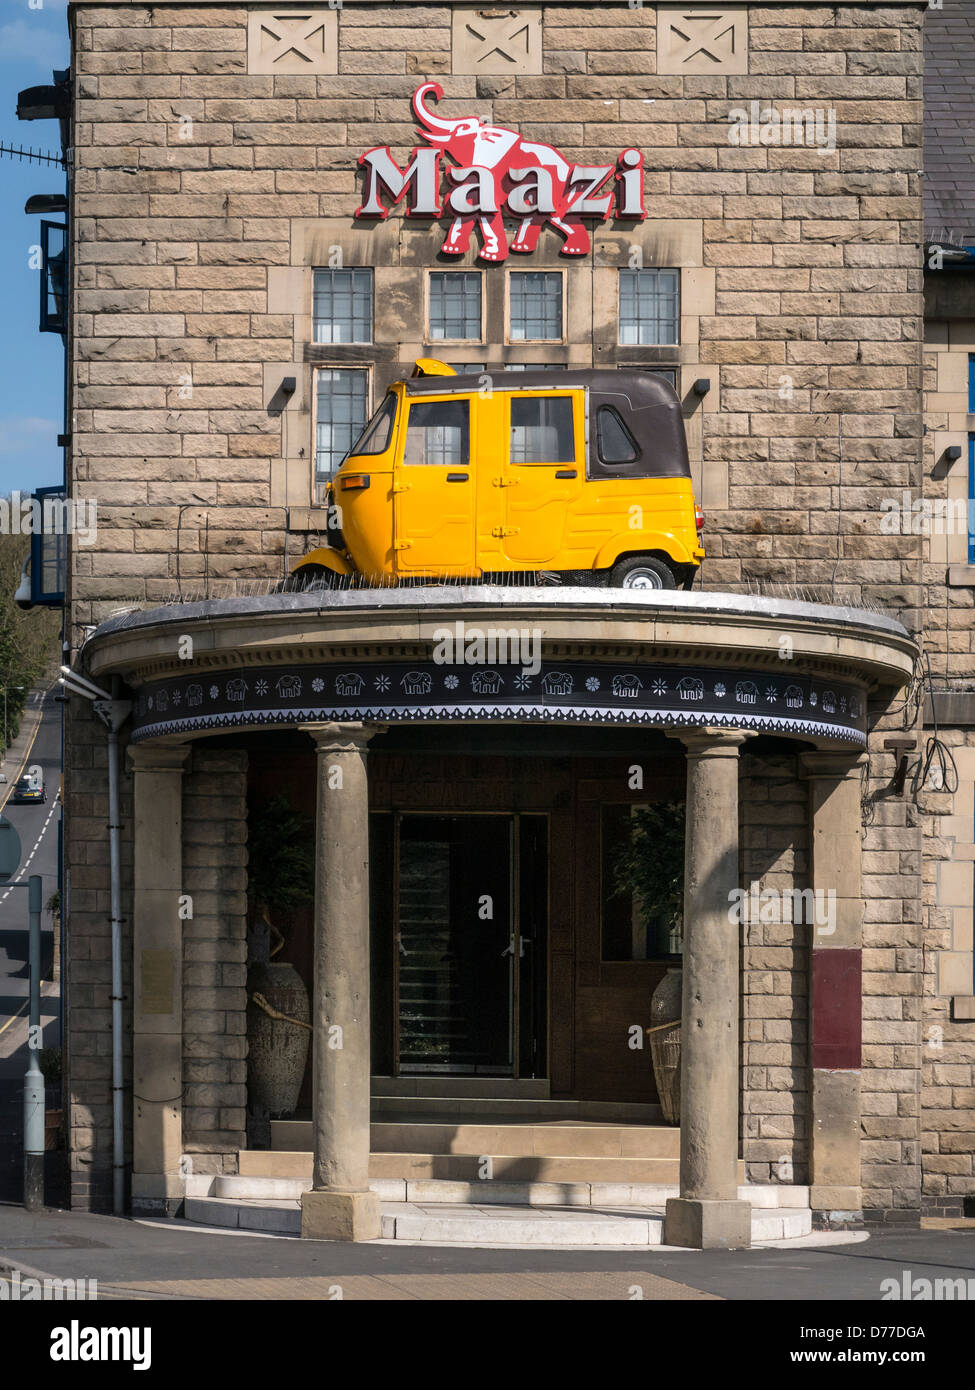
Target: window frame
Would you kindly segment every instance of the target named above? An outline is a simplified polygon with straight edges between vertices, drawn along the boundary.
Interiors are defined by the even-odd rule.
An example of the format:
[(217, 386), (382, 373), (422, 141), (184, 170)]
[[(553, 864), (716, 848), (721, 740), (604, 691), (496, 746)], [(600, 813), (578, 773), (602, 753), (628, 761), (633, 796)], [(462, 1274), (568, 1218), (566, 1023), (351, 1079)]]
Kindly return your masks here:
[(372, 365), (333, 360), (314, 364), (312, 374), (311, 407), (312, 424), (311, 437), (311, 471), (312, 495), (317, 498), (321, 497), (331, 478), (321, 480), (318, 475), (318, 451), (319, 395), (318, 382), (319, 374), (324, 371), (357, 372), (364, 373), (366, 378), (366, 415), (360, 430), (352, 439), (352, 444), (358, 439), (377, 409), (374, 403), (374, 377)]
[[(603, 467), (624, 469), (631, 468), (642, 461), (643, 452), (639, 443), (616, 406), (604, 401), (597, 404), (593, 415), (592, 426), (594, 433), (597, 459)], [(633, 452), (628, 459), (609, 460), (603, 455), (600, 419), (604, 411), (613, 417), (623, 432), (625, 439), (631, 444)]]
[[(431, 348), (446, 345), (456, 345), (479, 346), (485, 344), (486, 306), (486, 295), (483, 271), (469, 267), (459, 267), (455, 269), (447, 269), (436, 267), (427, 270), (423, 278), (424, 293), (423, 318), (424, 343)], [(437, 275), (448, 276), (470, 275), (476, 276), (479, 289), (479, 323), (478, 336), (457, 338), (445, 337), (433, 337), (431, 313), (433, 277)]]
[[(63, 338), (67, 335), (71, 286), (70, 281), (70, 261), (67, 223), (42, 219), (40, 225), (41, 257), (39, 331), (56, 333)], [(59, 313), (58, 298), (55, 288), (55, 264), (61, 281), (62, 299)], [(52, 240), (57, 240), (59, 235), (61, 244), (58, 249), (52, 251)]]
[[(312, 268), (311, 335), (312, 345), (319, 348), (327, 348), (347, 346), (372, 346), (375, 341), (375, 268), (370, 266), (352, 266), (330, 267), (317, 266)], [(353, 336), (346, 340), (320, 340), (317, 335), (317, 327), (319, 320), (316, 315), (316, 277), (321, 274), (333, 275), (337, 273), (362, 273), (368, 275), (369, 285), (369, 337), (363, 339), (355, 336), (355, 315), (353, 311), (351, 324)], [(353, 306), (355, 292), (353, 288)]]
[[(975, 564), (975, 431), (969, 431), (967, 435), (968, 493), (968, 544), (967, 549), (969, 566)], [(968, 353), (968, 411), (970, 416), (975, 415), (975, 353)]]
[[(564, 269), (547, 267), (534, 270), (506, 270), (505, 278), (504, 327), (504, 342), (506, 346), (523, 346), (527, 344), (567, 344), (567, 276)], [(559, 276), (561, 290), (560, 307), (561, 334), (557, 337), (514, 337), (512, 331), (512, 286), (514, 277), (532, 275)]]
[[(586, 435), (588, 420), (588, 392), (584, 392), (584, 397), (579, 403), (579, 416), (575, 415), (578, 390), (566, 389), (554, 393), (538, 387), (525, 390), (509, 391), (504, 419), (505, 442), (503, 446), (503, 466), (508, 469), (519, 468), (581, 468), (586, 453)], [(573, 458), (569, 460), (545, 460), (521, 461), (512, 459), (512, 408), (515, 400), (538, 399), (549, 400), (554, 398), (568, 400), (572, 417)]]
[[(471, 470), (474, 456), (474, 412), (472, 408), (472, 397), (468, 394), (458, 394), (430, 399), (414, 398), (406, 400), (407, 407), (403, 424), (401, 456), (399, 463), (403, 468), (414, 469), (444, 468), (459, 470)], [(461, 440), (466, 443), (466, 459), (459, 462), (441, 463), (428, 462), (425, 458), (422, 463), (414, 463), (407, 457), (412, 410), (427, 407), (459, 404), (465, 408), (466, 428), (462, 429)]]
[[(622, 349), (679, 348), (681, 344), (682, 284), (682, 268), (674, 266), (627, 267), (617, 267), (617, 293), (616, 314), (617, 346)], [(675, 336), (673, 342), (664, 342), (658, 339), (652, 342), (625, 342), (623, 338), (622, 301), (623, 275), (661, 274), (666, 272), (675, 274), (677, 280), (675, 318)]]

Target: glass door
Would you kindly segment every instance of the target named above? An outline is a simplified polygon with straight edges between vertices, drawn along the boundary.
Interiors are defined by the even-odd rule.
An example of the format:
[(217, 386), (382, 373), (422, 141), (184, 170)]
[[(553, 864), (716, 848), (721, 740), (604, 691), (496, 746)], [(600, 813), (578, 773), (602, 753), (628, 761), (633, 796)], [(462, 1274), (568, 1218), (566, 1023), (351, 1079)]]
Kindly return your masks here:
[(515, 817), (507, 815), (472, 815), (450, 816), (407, 814), (397, 817), (396, 852), (396, 900), (394, 914), (396, 1061), (399, 1074), (438, 1072), (514, 1076), (518, 1046), (518, 978), (522, 949), (514, 907), (516, 890)]

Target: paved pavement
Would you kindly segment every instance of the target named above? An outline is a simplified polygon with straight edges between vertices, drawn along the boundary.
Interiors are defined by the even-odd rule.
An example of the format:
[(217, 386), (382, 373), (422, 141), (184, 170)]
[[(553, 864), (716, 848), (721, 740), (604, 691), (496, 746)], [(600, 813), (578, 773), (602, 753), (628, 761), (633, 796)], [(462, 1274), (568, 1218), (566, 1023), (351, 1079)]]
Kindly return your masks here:
[[(181, 1222), (132, 1221), (105, 1216), (49, 1211), (33, 1217), (17, 1207), (0, 1205), (0, 1265), (60, 1278), (97, 1279), (100, 1299), (262, 1300), (563, 1301), (752, 1301), (783, 1300), (802, 1305), (809, 1320), (822, 1319), (808, 1304), (884, 1300), (885, 1280), (939, 1279), (962, 1280), (969, 1297), (975, 1299), (975, 1228), (891, 1231), (850, 1236), (834, 1244), (793, 1243), (792, 1247), (735, 1252), (484, 1249), (378, 1242), (353, 1246), (291, 1238), (219, 1232)], [(887, 1302), (884, 1311), (903, 1321), (908, 1307)], [(953, 1309), (956, 1316), (968, 1317), (968, 1309)]]
[[(45, 904), (57, 887), (57, 850), (61, 748), (60, 733), (60, 705), (53, 699), (57, 686), (49, 691), (31, 691), (19, 733), (8, 750), (3, 767), (8, 782), (0, 785), (0, 810), (16, 827), (23, 847), (19, 878), (38, 873), (42, 878), (42, 900)], [(0, 886), (0, 1200), (16, 1200), (22, 1189), (22, 1127), (23, 1079), (26, 1068), (27, 1015), (29, 986), (28, 969), (27, 895), (25, 889)], [(47, 795), (44, 803), (13, 806), (7, 799), (20, 772), (36, 765), (40, 766)], [(59, 985), (48, 981), (42, 984), (43, 1046), (59, 1045)], [(53, 955), (53, 920), (46, 910), (42, 914), (42, 974), (50, 974)]]

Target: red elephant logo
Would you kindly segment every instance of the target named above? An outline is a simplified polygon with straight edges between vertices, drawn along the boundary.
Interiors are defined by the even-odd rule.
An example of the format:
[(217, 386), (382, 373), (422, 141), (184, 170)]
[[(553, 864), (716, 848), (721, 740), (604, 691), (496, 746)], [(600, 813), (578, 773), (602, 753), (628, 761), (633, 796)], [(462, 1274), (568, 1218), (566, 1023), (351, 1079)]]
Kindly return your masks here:
[[(442, 252), (453, 256), (467, 253), (475, 226), (479, 231), (481, 260), (502, 262), (510, 251), (528, 254), (536, 249), (541, 230), (547, 222), (563, 237), (562, 254), (580, 256), (590, 252), (590, 237), (582, 217), (607, 219), (613, 211), (618, 218), (643, 219), (642, 155), (635, 149), (622, 150), (616, 165), (573, 165), (556, 149), (504, 127), (490, 125), (473, 116), (446, 120), (425, 104), (428, 96), (440, 101), (444, 92), (438, 83), (426, 82), (415, 91), (411, 106), (427, 146), (416, 148), (407, 170), (399, 169), (386, 146), (367, 151), (358, 160), (366, 171), (366, 194), (356, 216), (389, 216), (379, 194), (385, 189), (397, 203), (409, 192), (408, 216), (451, 217)], [(441, 154), (451, 162), (444, 167), (449, 186), (442, 209), (438, 197)], [(518, 229), (509, 247), (504, 221), (505, 213), (518, 220)], [(615, 175), (615, 188), (602, 191)]]

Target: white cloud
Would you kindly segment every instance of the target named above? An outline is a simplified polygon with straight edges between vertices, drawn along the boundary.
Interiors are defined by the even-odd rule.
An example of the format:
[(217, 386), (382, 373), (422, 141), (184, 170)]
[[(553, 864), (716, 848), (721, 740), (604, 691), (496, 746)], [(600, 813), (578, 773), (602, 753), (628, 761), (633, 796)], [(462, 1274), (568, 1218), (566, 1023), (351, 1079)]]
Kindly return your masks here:
[(52, 452), (57, 448), (56, 440), (61, 427), (55, 420), (32, 416), (12, 417), (0, 417), (0, 455), (35, 454), (45, 448), (50, 448)]
[(70, 49), (66, 24), (62, 14), (56, 17), (48, 11), (54, 8), (50, 0), (45, 0), (45, 9), (0, 25), (0, 63), (28, 63), (42, 69), (49, 78), (51, 68), (65, 68), (70, 60)]

